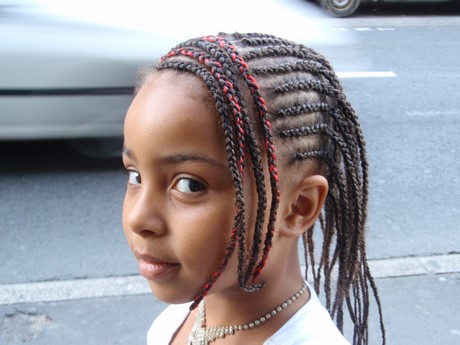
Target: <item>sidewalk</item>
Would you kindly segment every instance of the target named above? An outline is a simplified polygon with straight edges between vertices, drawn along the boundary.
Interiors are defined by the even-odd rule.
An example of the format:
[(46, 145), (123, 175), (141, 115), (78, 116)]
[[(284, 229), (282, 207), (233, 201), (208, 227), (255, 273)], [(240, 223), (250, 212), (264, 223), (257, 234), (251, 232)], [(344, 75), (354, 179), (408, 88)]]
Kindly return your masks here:
[[(152, 297), (148, 286), (142, 277), (132, 276), (40, 282), (36, 283), (0, 285), (0, 345), (30, 344), (34, 345), (83, 344), (87, 345), (118, 344), (140, 345), (145, 343), (146, 332), (152, 320), (166, 306)], [(378, 285), (384, 309), (385, 324), (387, 329), (387, 344), (395, 345), (400, 344), (408, 345), (433, 344), (453, 345), (460, 343), (460, 253), (436, 256), (399, 258), (371, 261), (370, 266)], [(371, 344), (380, 344), (377, 318), (371, 320)]]

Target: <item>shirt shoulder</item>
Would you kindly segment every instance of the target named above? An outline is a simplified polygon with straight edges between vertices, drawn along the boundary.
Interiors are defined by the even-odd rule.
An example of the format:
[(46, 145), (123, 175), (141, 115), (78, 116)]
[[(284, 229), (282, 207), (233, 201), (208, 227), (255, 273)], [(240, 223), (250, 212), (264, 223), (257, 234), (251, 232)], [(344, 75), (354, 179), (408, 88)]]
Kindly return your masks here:
[(147, 345), (168, 345), (177, 330), (187, 317), (189, 313), (189, 303), (181, 304), (171, 305), (164, 309), (160, 314), (153, 322), (147, 334)]
[(326, 309), (322, 306), (317, 296), (310, 287), (310, 300), (279, 329), (276, 333), (264, 342), (264, 345), (350, 345), (337, 328)]

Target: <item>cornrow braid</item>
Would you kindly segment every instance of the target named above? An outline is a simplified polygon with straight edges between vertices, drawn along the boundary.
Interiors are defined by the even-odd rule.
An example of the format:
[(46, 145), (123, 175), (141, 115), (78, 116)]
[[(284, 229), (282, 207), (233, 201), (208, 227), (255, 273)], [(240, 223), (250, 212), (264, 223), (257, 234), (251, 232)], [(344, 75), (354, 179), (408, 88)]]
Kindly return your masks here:
[(319, 81), (309, 80), (305, 80), (307, 81), (303, 81), (291, 82), (287, 83), (277, 86), (274, 90), (275, 93), (279, 93), (290, 92), (298, 90), (311, 91), (315, 91), (322, 94), (328, 94), (332, 93), (332, 88), (324, 84)]
[(274, 115), (277, 116), (291, 116), (302, 115), (306, 113), (310, 113), (325, 112), (329, 110), (329, 105), (324, 103), (319, 103), (315, 104), (306, 104), (290, 106), (285, 108), (278, 109), (275, 113)]
[[(237, 51), (235, 47), (218, 36), (216, 39), (222, 48), (227, 48), (227, 51), (233, 62), (237, 63), (239, 67), (239, 71), (242, 75), (246, 84), (250, 90), (261, 122), (261, 127), (267, 153), (268, 159), (272, 197), (271, 210), (270, 208), (269, 218), (262, 257), (254, 270), (255, 263), (258, 256), (260, 231), (257, 228), (254, 237), (254, 245), (246, 276), (247, 280), (252, 272), (253, 282), (257, 278), (265, 265), (271, 247), (274, 230), (274, 226), (276, 219), (276, 212), (279, 203), (278, 174), (276, 163), (275, 149), (272, 141), (271, 132), (271, 124), (267, 117), (267, 110), (264, 98), (260, 95), (259, 87), (254, 77), (249, 72), (247, 64)], [(212, 42), (214, 38), (206, 38)]]
[(325, 68), (316, 61), (312, 60), (308, 60), (306, 61), (300, 61), (283, 63), (277, 66), (267, 66), (257, 67), (253, 69), (254, 73), (260, 75), (264, 74), (266, 75), (286, 73), (295, 72), (301, 72), (307, 69), (312, 73), (318, 74), (318, 75), (327, 71), (327, 69)]
[[(254, 149), (250, 151), (256, 154), (250, 158), (256, 163), (254, 171), (256, 183), (256, 187), (258, 196), (258, 204), (252, 250), (244, 277), (240, 276), (240, 285), (246, 290), (252, 291), (260, 288), (261, 285), (246, 286), (245, 282), (249, 280), (252, 275), (254, 281), (261, 270), (259, 266), (255, 268), (256, 263), (260, 248), (266, 201), (265, 191), (263, 185), (264, 176), (260, 159), (260, 152), (251, 132), (248, 133), (252, 142), (251, 145)], [(242, 75), (252, 94), (257, 94), (257, 86), (254, 79), (246, 73), (247, 65), (239, 56), (234, 47), (223, 40), (219, 37), (205, 37), (204, 40), (213, 43), (218, 43), (221, 48), (226, 50), (228, 54), (217, 53), (222, 60), (229, 65), (236, 63), (239, 67), (239, 71)], [(272, 216), (270, 222), (267, 233), (265, 243), (264, 253), (262, 261), (265, 262), (271, 242), (270, 236), (274, 231), (274, 223)], [(227, 72), (227, 76), (236, 82), (230, 68)], [(266, 150), (272, 139), (266, 139)], [(248, 118), (243, 119), (249, 128), (249, 123)], [(263, 119), (266, 110), (260, 115)], [(239, 97), (242, 97), (241, 93), (237, 91)], [(270, 170), (271, 175), (276, 171)], [(264, 129), (265, 134), (270, 132)], [(261, 103), (256, 101), (256, 105)], [(264, 122), (262, 128), (265, 129)]]
[[(218, 267), (195, 297), (191, 309), (207, 294), (223, 271), (234, 252), (238, 252), (238, 285), (246, 291), (256, 291), (264, 285), (257, 279), (264, 267), (271, 248), (279, 200), (278, 165), (287, 171), (307, 170), (311, 165), (317, 166), (328, 180), (329, 190), (317, 224), (305, 230), (303, 237), (306, 277), (312, 276), (314, 288), (318, 294), (324, 291), (326, 301), (325, 306), (342, 332), (346, 310), (354, 326), (353, 345), (369, 344), (368, 320), (371, 296), (375, 301), (379, 312), (382, 343), (386, 342), (380, 298), (367, 262), (365, 240), (368, 194), (368, 167), (364, 137), (356, 114), (346, 98), (341, 85), (329, 62), (314, 50), (287, 40), (270, 35), (253, 33), (245, 34), (236, 33), (201, 37), (179, 44), (164, 57), (156, 68), (158, 71), (171, 70), (192, 74), (203, 80), (214, 100), (223, 130), (229, 167), (235, 191), (235, 219), (224, 257)], [(246, 224), (246, 208), (243, 180), (249, 170), (256, 187), (257, 209), (254, 224)], [(313, 234), (318, 226), (322, 235), (321, 251), (317, 258)], [(270, 191), (267, 191), (264, 169), (270, 173)], [(248, 241), (248, 229), (252, 229), (252, 241)]]
[[(265, 191), (263, 187), (264, 181), (263, 171), (260, 159), (260, 154), (247, 114), (241, 112), (241, 108), (245, 109), (243, 99), (235, 82), (228, 73), (224, 74), (222, 67), (222, 54), (217, 54), (215, 49), (207, 50), (217, 56), (217, 58), (198, 50), (194, 49), (186, 49), (183, 47), (179, 47), (169, 53), (168, 57), (178, 56), (178, 55), (192, 58), (211, 67), (210, 71), (213, 76), (222, 87), (223, 94), (227, 96), (229, 106), (233, 111), (233, 117), (235, 120), (238, 153), (237, 158), (238, 172), (232, 172), (238, 174), (242, 177), (244, 169), (244, 148), (248, 147), (254, 168), (257, 191), (259, 195), (256, 228), (253, 245), (256, 249), (252, 251), (252, 263), (257, 257), (264, 216), (266, 200)], [(253, 272), (249, 266), (249, 272), (246, 268), (246, 227), (242, 220), (236, 229), (239, 246), (239, 283), (241, 287), (248, 291), (254, 291), (260, 288), (261, 284), (249, 286), (246, 284), (247, 278)], [(209, 291), (221, 271), (220, 269), (213, 274), (211, 279), (204, 287), (192, 307)], [(237, 193), (237, 200), (240, 201), (236, 208), (241, 212), (236, 216), (243, 220), (244, 203), (244, 199), (239, 197), (242, 193)], [(202, 41), (202, 47), (209, 48), (210, 44)], [(250, 145), (245, 145), (247, 140)], [(226, 264), (227, 258), (223, 258)], [(158, 67), (161, 69), (165, 68), (160, 66)]]

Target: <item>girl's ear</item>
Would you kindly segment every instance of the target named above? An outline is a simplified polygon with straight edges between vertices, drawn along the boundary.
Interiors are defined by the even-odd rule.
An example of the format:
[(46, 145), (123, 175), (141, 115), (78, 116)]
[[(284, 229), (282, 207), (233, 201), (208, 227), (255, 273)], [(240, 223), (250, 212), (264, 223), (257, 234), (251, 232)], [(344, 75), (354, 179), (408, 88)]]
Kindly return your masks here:
[(282, 214), (283, 216), (283, 223), (279, 228), (279, 235), (286, 237), (298, 237), (315, 223), (321, 211), (328, 192), (328, 183), (325, 177), (318, 175), (312, 175), (304, 178), (296, 184), (295, 188), (290, 191), (289, 200), (285, 203), (286, 208)]

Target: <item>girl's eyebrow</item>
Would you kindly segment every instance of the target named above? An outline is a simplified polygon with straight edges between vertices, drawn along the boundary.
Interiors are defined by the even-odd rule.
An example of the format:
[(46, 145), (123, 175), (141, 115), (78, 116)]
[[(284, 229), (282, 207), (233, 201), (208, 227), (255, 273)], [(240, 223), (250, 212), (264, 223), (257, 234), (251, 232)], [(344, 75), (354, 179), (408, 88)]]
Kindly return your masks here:
[[(191, 161), (201, 163), (210, 166), (225, 170), (229, 170), (227, 166), (219, 161), (204, 155), (192, 153), (177, 153), (179, 154), (174, 154), (162, 157), (158, 159), (158, 163), (169, 164), (177, 164), (182, 162)], [(134, 153), (124, 146), (122, 150), (122, 154), (132, 159), (136, 159)]]
[(163, 163), (170, 164), (175, 164), (183, 162), (190, 161), (201, 163), (207, 165), (221, 169), (228, 170), (228, 167), (220, 162), (214, 159), (204, 155), (192, 153), (179, 153), (163, 157), (159, 160)]

